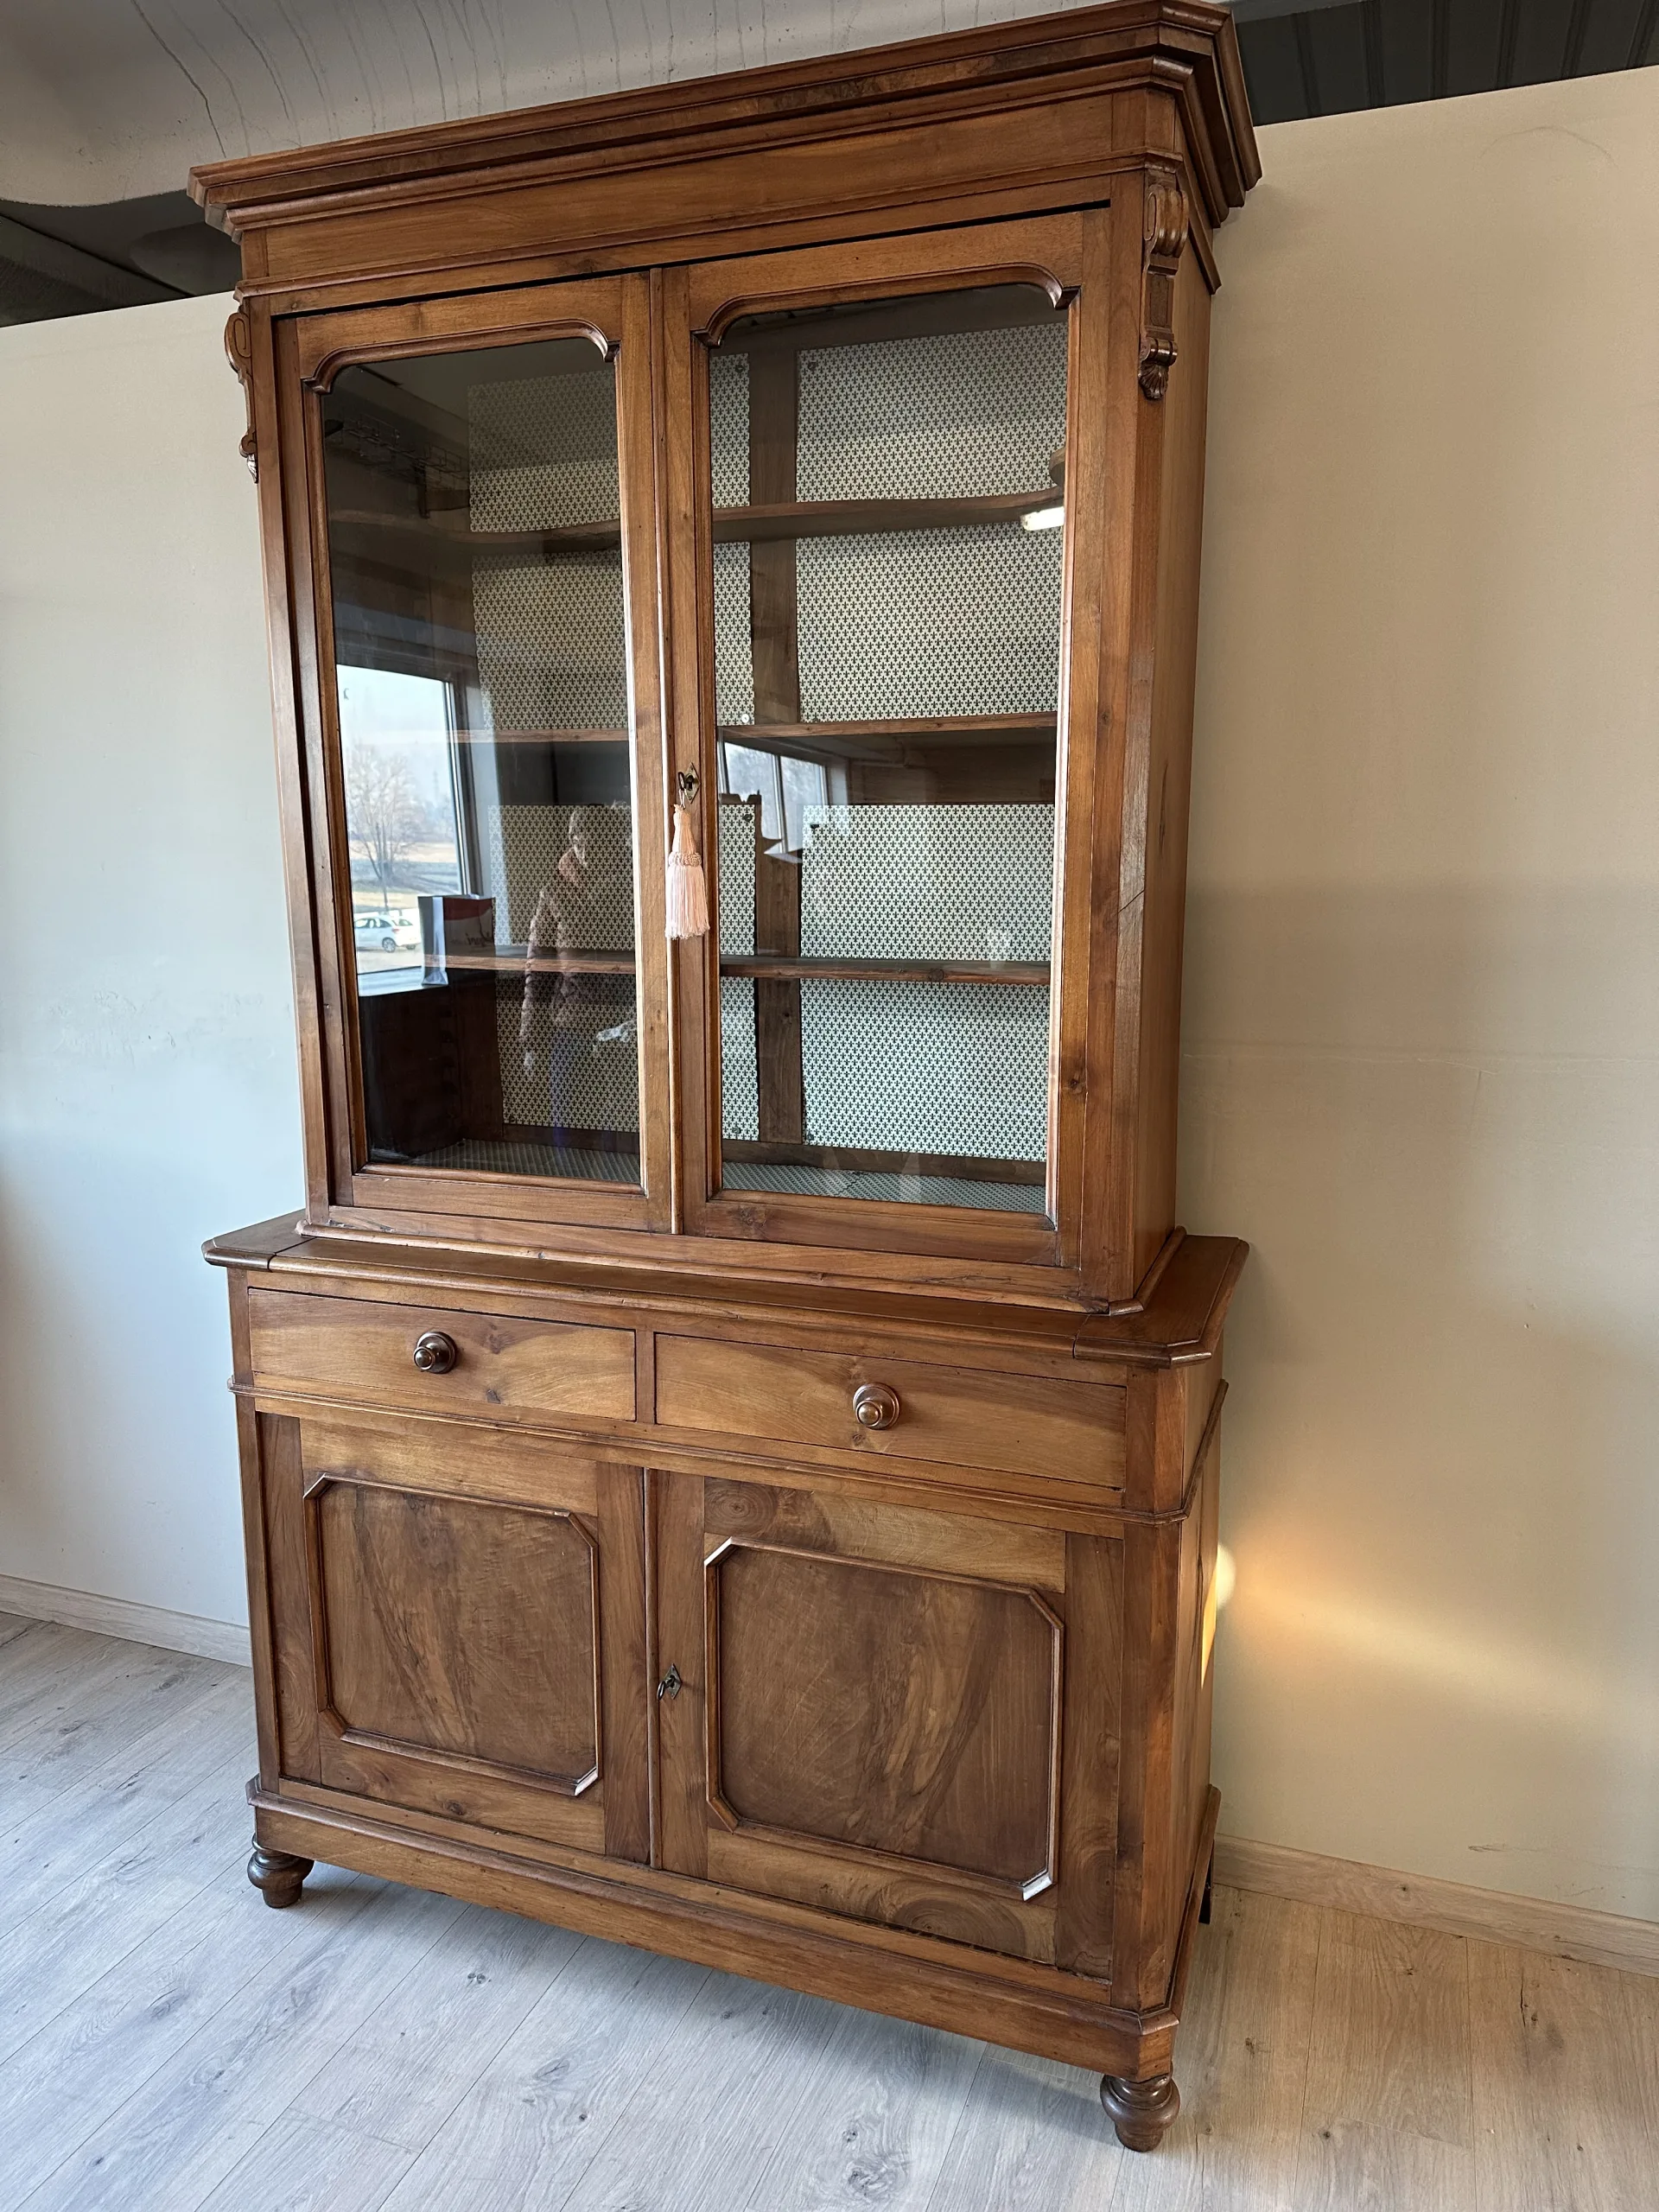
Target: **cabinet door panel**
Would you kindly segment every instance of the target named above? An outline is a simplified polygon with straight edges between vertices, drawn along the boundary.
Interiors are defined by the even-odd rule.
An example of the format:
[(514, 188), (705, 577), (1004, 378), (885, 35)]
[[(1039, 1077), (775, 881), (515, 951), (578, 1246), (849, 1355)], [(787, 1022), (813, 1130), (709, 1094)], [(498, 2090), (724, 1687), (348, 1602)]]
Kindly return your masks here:
[[(1067, 1841), (1061, 1820), (1070, 1659), (1065, 1544), (1043, 1531), (887, 1507), (837, 1491), (674, 1476), (656, 1478), (660, 1661), (677, 1668), (683, 1687), (661, 1707), (665, 1854), (670, 1866), (729, 1885), (1039, 1960), (1054, 1958), (1058, 1913), (1109, 1933), (1110, 1872), (1093, 1859), (1085, 1897), (1074, 1906), (1066, 1888)], [(1115, 1612), (1079, 1624), (1081, 1643), (1097, 1660), (1116, 1627)], [(1115, 1743), (1115, 1695), (1103, 1746)]]
[(574, 1459), (558, 1447), (490, 1446), (477, 1465), (467, 1431), (338, 1421), (267, 1425), (298, 1432), (298, 1446), (267, 1456), (267, 1507), (273, 1559), (285, 1563), (273, 1592), (278, 1667), (284, 1695), (284, 1771), (341, 1790), (498, 1830), (642, 1859), (649, 1852), (642, 1707), (645, 1694), (642, 1492), (639, 1471)]
[(731, 1540), (707, 1565), (711, 1802), (737, 1826), (770, 1829), (798, 1842), (831, 1842), (983, 1878), (1027, 1895), (1049, 1885), (1059, 1625), (1035, 1594), (912, 1568), (823, 1558)]
[(598, 1542), (569, 1513), (402, 1491), (348, 1476), (321, 1474), (308, 1491), (308, 1510), (323, 1637), (326, 1707), (345, 1738), (515, 1773), (575, 1798), (597, 1780), (599, 1759)]

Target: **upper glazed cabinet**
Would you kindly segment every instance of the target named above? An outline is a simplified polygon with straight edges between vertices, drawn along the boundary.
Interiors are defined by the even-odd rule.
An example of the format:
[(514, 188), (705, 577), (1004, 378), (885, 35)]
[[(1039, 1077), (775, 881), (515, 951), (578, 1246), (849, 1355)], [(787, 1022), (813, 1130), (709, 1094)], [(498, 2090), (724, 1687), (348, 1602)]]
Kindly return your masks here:
[[(776, 115), (720, 111), (717, 84), (677, 116), (655, 94), (587, 105), (588, 124), (512, 130), (429, 155), (420, 132), (282, 165), (281, 197), (260, 203), (253, 163), (198, 182), (242, 235), (249, 279), (231, 346), (250, 387), (295, 744), (285, 794), (306, 1058), (310, 1226), (629, 1256), (869, 1281), (909, 1255), (939, 1283), (1123, 1306), (1146, 1293), (1173, 1228), (1180, 940), (1212, 225), (1255, 174), (1234, 43), (1215, 9), (1121, 4), (975, 37), (971, 70), (938, 40), (837, 89), (820, 65), (777, 72)], [(671, 940), (664, 887), (677, 804), (702, 857), (709, 931)], [(692, 142), (667, 203), (650, 178)], [(1150, 67), (1177, 90), (1133, 107)]]

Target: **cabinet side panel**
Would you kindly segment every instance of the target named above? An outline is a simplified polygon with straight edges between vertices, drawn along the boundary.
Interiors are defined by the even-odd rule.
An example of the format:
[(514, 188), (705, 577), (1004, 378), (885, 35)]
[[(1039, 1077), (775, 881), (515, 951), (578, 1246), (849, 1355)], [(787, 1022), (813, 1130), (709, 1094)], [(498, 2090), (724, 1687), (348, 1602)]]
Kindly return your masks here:
[(1210, 296), (1200, 266), (1190, 245), (1180, 264), (1174, 321), (1177, 355), (1166, 399), (1160, 507), (1154, 682), (1145, 852), (1145, 886), (1135, 1190), (1135, 1281), (1141, 1281), (1174, 1223), (1183, 939), (1205, 464)]
[(1120, 1539), (1071, 1535), (1065, 1539), (1065, 1676), (1058, 1893), (1054, 1963), (1078, 1973), (1108, 1980), (1112, 1971), (1114, 1882), (1117, 1836), (1123, 1547)]
[(314, 1781), (321, 1780), (317, 1731), (317, 1694), (303, 1508), (304, 1473), (300, 1424), (293, 1416), (257, 1416), (264, 1507), (264, 1546), (272, 1636), (280, 1769), (283, 1775)]
[(600, 1601), (604, 1735), (607, 1766), (604, 1796), (606, 1854), (645, 1862), (650, 1859), (647, 1736), (649, 1687), (646, 1644), (643, 1476), (637, 1468), (602, 1465), (596, 1471), (601, 1538)]

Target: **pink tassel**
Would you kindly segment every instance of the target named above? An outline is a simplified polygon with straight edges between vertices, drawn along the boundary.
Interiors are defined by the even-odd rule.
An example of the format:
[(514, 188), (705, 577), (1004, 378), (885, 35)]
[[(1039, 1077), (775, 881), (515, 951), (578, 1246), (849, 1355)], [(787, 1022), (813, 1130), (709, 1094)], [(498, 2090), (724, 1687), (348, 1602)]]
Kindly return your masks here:
[(667, 936), (671, 939), (686, 939), (707, 936), (710, 926), (705, 876), (689, 812), (683, 805), (674, 807), (672, 848), (667, 863)]

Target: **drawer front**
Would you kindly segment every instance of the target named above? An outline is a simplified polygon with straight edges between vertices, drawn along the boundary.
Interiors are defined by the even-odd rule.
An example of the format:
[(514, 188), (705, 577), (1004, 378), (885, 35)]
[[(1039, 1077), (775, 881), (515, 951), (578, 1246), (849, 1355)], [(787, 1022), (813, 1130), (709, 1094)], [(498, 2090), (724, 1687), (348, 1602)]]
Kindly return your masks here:
[[(248, 1295), (255, 1382), (263, 1389), (316, 1394), (402, 1410), (460, 1413), (529, 1424), (555, 1419), (630, 1421), (634, 1417), (634, 1338), (631, 1332), (255, 1289)], [(454, 1363), (442, 1371), (424, 1371), (414, 1360), (416, 1344), (428, 1336), (442, 1336), (454, 1350)]]
[[(658, 1335), (656, 1351), (656, 1417), (660, 1425), (889, 1457), (1024, 1473), (1090, 1486), (1122, 1487), (1124, 1465), (1125, 1392), (1119, 1387), (953, 1368), (864, 1356)], [(889, 1426), (868, 1427), (861, 1420), (854, 1401), (863, 1392), (889, 1394), (869, 1409), (893, 1414)]]

